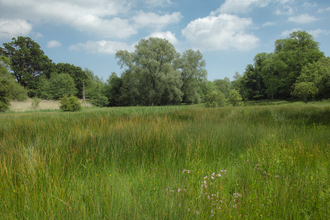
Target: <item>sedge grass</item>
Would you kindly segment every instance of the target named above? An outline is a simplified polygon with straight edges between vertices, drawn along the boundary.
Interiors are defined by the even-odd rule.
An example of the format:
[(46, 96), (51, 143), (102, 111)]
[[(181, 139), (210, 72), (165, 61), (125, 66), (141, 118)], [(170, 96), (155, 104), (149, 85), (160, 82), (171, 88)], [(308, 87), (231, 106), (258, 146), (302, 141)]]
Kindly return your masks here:
[(330, 219), (330, 154), (330, 105), (321, 105), (292, 105), (224, 108), (206, 109), (200, 106), (144, 107), (89, 109), (74, 113), (46, 112), (0, 114), (0, 201), (1, 219), (202, 219), (214, 218), (235, 219)]

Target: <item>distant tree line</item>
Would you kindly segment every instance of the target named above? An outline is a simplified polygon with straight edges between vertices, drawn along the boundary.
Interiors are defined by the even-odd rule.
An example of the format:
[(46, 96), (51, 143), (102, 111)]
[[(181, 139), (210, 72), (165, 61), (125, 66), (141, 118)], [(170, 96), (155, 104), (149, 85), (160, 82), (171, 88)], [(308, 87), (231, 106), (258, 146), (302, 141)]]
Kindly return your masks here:
[[(65, 96), (73, 95), (82, 98), (84, 94), (95, 106), (120, 106), (143, 105), (159, 105), (178, 104), (182, 102), (189, 103), (200, 103), (205, 95), (201, 87), (207, 82), (207, 73), (205, 69), (205, 61), (202, 55), (199, 51), (187, 50), (181, 54), (176, 51), (173, 45), (164, 39), (156, 38), (142, 39), (136, 47), (134, 52), (129, 52), (125, 50), (121, 50), (116, 53), (116, 57), (119, 65), (123, 68), (123, 73), (119, 76), (113, 72), (106, 81), (100, 78), (87, 68), (83, 70), (79, 67), (66, 63), (55, 63), (46, 56), (38, 44), (28, 37), (21, 37), (13, 38), (11, 42), (3, 44), (3, 48), (0, 47), (1, 59), (1, 78), (10, 78), (10, 85), (15, 85), (15, 91), (20, 90), (22, 94), (19, 100), (24, 100), (27, 96), (32, 97), (36, 96), (42, 99), (47, 99), (58, 100)], [(19, 99), (8, 93), (13, 92), (11, 87), (6, 87), (8, 99)], [(2, 84), (9, 84), (8, 80)]]
[(297, 31), (290, 34), (289, 38), (276, 40), (274, 52), (270, 53), (259, 53), (254, 58), (254, 64), (249, 64), (242, 75), (236, 72), (233, 81), (227, 78), (208, 81), (205, 61), (200, 51), (187, 50), (182, 53), (178, 53), (173, 45), (165, 39), (156, 38), (142, 39), (135, 47), (135, 52), (130, 52), (123, 50), (117, 51), (116, 56), (118, 63), (123, 70), (120, 76), (113, 72), (106, 81), (101, 79), (90, 70), (79, 67), (66, 63), (55, 63), (46, 56), (38, 44), (28, 37), (18, 37), (0, 47), (0, 87), (1, 102), (8, 102), (13, 99), (23, 100), (29, 96), (57, 100), (64, 96), (74, 95), (82, 99), (83, 93), (95, 106), (170, 105), (182, 103), (198, 103), (210, 100), (210, 105), (222, 106), (229, 97), (239, 99), (238, 95), (245, 100), (302, 98), (306, 103), (309, 98), (322, 99), (330, 99), (330, 58), (325, 56), (319, 49), (319, 43), (314, 40), (313, 36), (304, 31)]

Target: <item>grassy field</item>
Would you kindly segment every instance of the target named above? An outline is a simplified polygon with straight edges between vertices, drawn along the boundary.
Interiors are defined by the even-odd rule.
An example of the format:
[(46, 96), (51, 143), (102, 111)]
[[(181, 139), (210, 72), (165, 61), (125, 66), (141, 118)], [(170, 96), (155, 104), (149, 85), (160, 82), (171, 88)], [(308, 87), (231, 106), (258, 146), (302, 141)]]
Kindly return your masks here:
[(0, 219), (213, 219), (330, 219), (330, 103), (320, 104), (287, 104), (267, 106), (230, 107), (206, 109), (201, 105), (162, 107), (98, 108), (88, 108), (76, 113), (50, 112), (0, 113)]

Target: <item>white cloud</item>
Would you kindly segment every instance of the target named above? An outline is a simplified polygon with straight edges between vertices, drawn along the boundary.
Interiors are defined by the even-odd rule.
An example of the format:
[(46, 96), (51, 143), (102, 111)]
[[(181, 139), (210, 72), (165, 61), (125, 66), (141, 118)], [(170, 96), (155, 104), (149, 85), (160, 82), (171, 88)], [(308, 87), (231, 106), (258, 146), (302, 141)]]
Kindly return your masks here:
[(38, 33), (35, 34), (35, 38), (38, 39), (38, 38), (42, 38), (44, 36), (42, 34), (38, 32)]
[(285, 37), (289, 37), (289, 34), (293, 32), (303, 30), (299, 28), (292, 28), (294, 29), (283, 31), (281, 34), (281, 36)]
[(155, 7), (161, 6), (162, 7), (170, 5), (172, 5), (172, 2), (169, 0), (145, 0), (142, 2), (150, 6)]
[(32, 25), (27, 22), (27, 21), (19, 19), (1, 19), (0, 22), (0, 39), (11, 39), (12, 37), (16, 37), (22, 35), (28, 35), (32, 29)]
[(117, 41), (110, 41), (103, 40), (99, 41), (88, 41), (85, 43), (79, 43), (75, 45), (71, 45), (68, 50), (78, 50), (82, 49), (88, 52), (89, 53), (111, 54), (115, 54), (118, 50), (126, 50), (130, 52), (134, 52), (134, 48), (137, 43), (138, 42), (136, 42), (131, 45), (129, 45), (125, 43)]
[(51, 41), (47, 43), (47, 47), (50, 48), (59, 47), (63, 45), (58, 41), (54, 40)]
[(174, 23), (178, 23), (182, 18), (183, 17), (180, 12), (174, 12), (171, 14), (159, 15), (151, 12), (147, 13), (143, 12), (144, 11), (139, 11), (137, 15), (132, 18), (132, 19), (138, 27), (154, 27), (158, 29), (160, 29), (164, 27), (169, 24)]
[[(329, 33), (330, 35), (330, 31), (321, 29), (317, 29), (315, 30), (311, 30), (305, 31), (314, 36), (315, 38), (322, 34), (328, 35)], [(285, 37), (289, 37), (289, 34), (296, 31), (300, 31), (303, 29), (299, 28), (292, 28), (294, 29), (283, 31), (281, 34), (281, 36)]]
[(119, 14), (126, 13), (130, 8), (130, 3), (126, 0), (95, 0), (91, 1), (83, 0), (56, 0), (52, 1), (36, 0), (14, 0), (16, 1), (8, 0), (0, 0), (0, 15), (8, 17), (17, 17), (29, 20), (35, 23), (39, 23), (46, 22), (58, 24), (67, 24), (79, 30), (104, 37), (108, 37), (125, 38), (137, 33), (137, 30), (126, 19), (122, 19), (117, 16)]
[(227, 0), (215, 11), (211, 12), (210, 16), (214, 16), (220, 13), (244, 13), (249, 11), (253, 6), (256, 7), (264, 7), (268, 5), (272, 0)]
[(293, 14), (293, 10), (292, 7), (288, 6), (284, 6), (280, 9), (277, 9), (275, 12), (276, 15), (289, 15)]
[(318, 10), (317, 12), (321, 13), (322, 12), (326, 12), (330, 11), (330, 7), (326, 8), (323, 8)]
[(327, 35), (330, 34), (330, 31), (321, 29), (315, 29), (317, 30), (313, 30), (307, 31), (307, 32), (312, 35), (316, 38), (320, 35), (323, 34)]
[(301, 24), (310, 23), (317, 21), (318, 19), (313, 16), (311, 16), (308, 14), (301, 14), (301, 15), (293, 17), (289, 17), (288, 20), (289, 21)]
[(194, 49), (207, 50), (227, 50), (232, 48), (243, 51), (253, 49), (258, 45), (259, 39), (252, 34), (245, 33), (246, 29), (248, 29), (252, 24), (252, 18), (241, 18), (237, 16), (228, 14), (221, 14), (218, 16), (209, 16), (204, 18), (200, 18), (189, 23), (186, 28), (182, 30), (182, 34), (192, 43)]
[(277, 24), (274, 22), (265, 22), (262, 26), (262, 27), (273, 26)]
[(163, 38), (167, 40), (172, 44), (175, 45), (179, 43), (180, 42), (176, 39), (175, 34), (174, 34), (169, 31), (165, 32), (155, 32), (153, 33), (149, 36), (146, 38), (152, 37)]

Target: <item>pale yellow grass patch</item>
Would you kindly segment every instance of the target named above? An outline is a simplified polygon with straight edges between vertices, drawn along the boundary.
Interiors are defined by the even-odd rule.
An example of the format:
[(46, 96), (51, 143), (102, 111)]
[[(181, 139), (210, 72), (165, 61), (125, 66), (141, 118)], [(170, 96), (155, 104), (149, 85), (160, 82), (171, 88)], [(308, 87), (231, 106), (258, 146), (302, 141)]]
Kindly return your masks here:
[[(28, 111), (34, 110), (33, 108), (32, 107), (32, 99), (28, 99), (24, 101), (13, 101), (13, 99), (10, 103), (11, 105), (9, 110), (17, 112)], [(39, 104), (39, 106), (36, 110), (40, 110), (47, 109), (51, 110), (56, 109), (60, 109), (60, 103), (59, 101), (49, 100), (42, 100)], [(89, 103), (87, 103), (87, 106), (93, 106)], [(81, 100), (82, 106), (85, 106), (83, 102)]]

